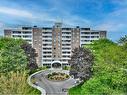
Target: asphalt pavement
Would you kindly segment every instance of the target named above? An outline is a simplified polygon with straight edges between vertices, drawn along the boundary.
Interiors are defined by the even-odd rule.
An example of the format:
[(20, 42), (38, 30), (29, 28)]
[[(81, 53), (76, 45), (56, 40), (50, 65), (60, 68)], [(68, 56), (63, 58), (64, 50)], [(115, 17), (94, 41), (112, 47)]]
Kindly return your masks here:
[[(56, 82), (48, 80), (45, 76), (49, 73), (54, 72), (53, 70), (51, 71), (52, 70), (47, 70), (42, 72), (38, 74), (37, 74), (34, 76), (36, 80), (36, 84), (40, 87), (44, 89), (45, 89), (47, 95), (67, 95), (67, 93), (68, 89), (74, 86), (75, 84), (76, 86), (75, 82), (76, 80), (72, 78), (70, 78), (67, 80)], [(64, 72), (63, 70), (62, 72)]]

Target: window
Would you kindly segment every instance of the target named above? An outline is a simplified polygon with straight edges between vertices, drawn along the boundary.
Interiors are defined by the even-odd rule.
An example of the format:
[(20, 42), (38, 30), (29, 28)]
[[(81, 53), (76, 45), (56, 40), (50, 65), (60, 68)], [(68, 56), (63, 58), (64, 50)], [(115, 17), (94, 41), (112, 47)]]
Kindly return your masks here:
[(22, 32), (20, 31), (13, 31), (13, 33), (20, 34)]
[(13, 35), (13, 37), (17, 37), (21, 38), (21, 36), (19, 35)]
[(71, 28), (62, 28), (62, 30), (71, 30)]
[(90, 38), (90, 36), (80, 36), (83, 38)]
[(70, 48), (61, 48), (64, 50), (70, 50)]
[(30, 31), (24, 31), (23, 34), (30, 34), (32, 32)]
[(71, 32), (62, 32), (62, 34), (71, 34)]
[(91, 36), (91, 38), (99, 38), (99, 36)]
[(53, 52), (42, 52), (45, 54), (51, 54)]
[(90, 30), (90, 28), (81, 28), (81, 30)]
[(52, 32), (41, 32), (44, 34), (52, 34)]
[(81, 34), (90, 34), (90, 32), (81, 32)]
[(71, 57), (68, 55), (64, 55), (61, 57)]
[(42, 40), (45, 42), (52, 42), (52, 40)]
[(42, 48), (45, 50), (52, 50), (52, 48)]
[(70, 52), (63, 51), (62, 53), (65, 54), (70, 54)]
[(52, 57), (48, 55), (46, 56), (47, 55), (43, 56), (43, 58), (47, 58)]
[(99, 34), (99, 32), (91, 32), (91, 34)]
[(24, 38), (31, 38), (33, 36), (29, 35), (23, 35)]
[(52, 36), (43, 36), (43, 38), (52, 38)]
[(51, 46), (53, 44), (43, 44), (43, 46)]
[(80, 40), (83, 42), (89, 42), (91, 40)]
[(31, 27), (22, 27), (23, 30), (27, 30), (32, 29)]

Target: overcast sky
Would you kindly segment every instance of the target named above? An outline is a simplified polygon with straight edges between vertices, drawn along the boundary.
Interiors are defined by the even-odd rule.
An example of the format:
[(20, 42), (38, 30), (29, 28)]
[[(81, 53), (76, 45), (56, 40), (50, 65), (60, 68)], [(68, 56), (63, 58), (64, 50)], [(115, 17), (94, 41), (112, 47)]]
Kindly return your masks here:
[(56, 21), (61, 21), (65, 24), (63, 25), (73, 26), (90, 27), (93, 29), (95, 29), (100, 30), (98, 29), (107, 30), (108, 32), (108, 38), (114, 41), (117, 41), (120, 37), (125, 35), (126, 33), (127, 35), (127, 0), (0, 0), (0, 35), (3, 35), (3, 29), (8, 26), (24, 25), (28, 25), (51, 26)]

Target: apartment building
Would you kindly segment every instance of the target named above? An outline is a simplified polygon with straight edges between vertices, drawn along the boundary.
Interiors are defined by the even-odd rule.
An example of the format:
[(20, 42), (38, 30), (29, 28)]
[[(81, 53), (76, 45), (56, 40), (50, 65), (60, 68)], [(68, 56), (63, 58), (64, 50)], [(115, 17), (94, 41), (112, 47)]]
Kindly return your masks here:
[(106, 31), (98, 30), (92, 30), (89, 28), (81, 28), (78, 26), (74, 28), (70, 27), (64, 27), (63, 28), (62, 23), (54, 23), (56, 24), (52, 27), (41, 27), (41, 28), (36, 26), (32, 27), (24, 27), (9, 29), (5, 29), (4, 32), (5, 36), (17, 38), (21, 38), (27, 41), (35, 48), (37, 53), (38, 53), (37, 62), (38, 66), (45, 66), (52, 67), (52, 64), (56, 63), (60, 63), (62, 67), (63, 66), (69, 66), (68, 59), (69, 61), (72, 54), (72, 50), (75, 48), (80, 46), (80, 47), (87, 44), (90, 44), (92, 41), (97, 40), (101, 38), (106, 38)]
[(4, 29), (4, 36), (9, 37), (15, 38), (19, 38), (27, 41), (28, 42), (30, 43), (28, 44), (32, 44), (32, 27), (31, 27), (21, 26), (23, 27), (11, 28)]

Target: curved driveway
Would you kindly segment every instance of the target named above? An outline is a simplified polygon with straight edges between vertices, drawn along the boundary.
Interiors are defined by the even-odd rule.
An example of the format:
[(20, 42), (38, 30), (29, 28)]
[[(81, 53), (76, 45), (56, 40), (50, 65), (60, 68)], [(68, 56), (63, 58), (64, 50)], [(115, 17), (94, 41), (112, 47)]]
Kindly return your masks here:
[(54, 72), (54, 70), (46, 70), (46, 71), (39, 73), (35, 75), (34, 76), (34, 77), (36, 80), (37, 85), (42, 88), (45, 89), (47, 95), (67, 95), (67, 89), (68, 89), (76, 85), (75, 82), (75, 81), (77, 81), (72, 78), (69, 79), (64, 81), (56, 82), (50, 81), (45, 78), (45, 76), (49, 73)]

